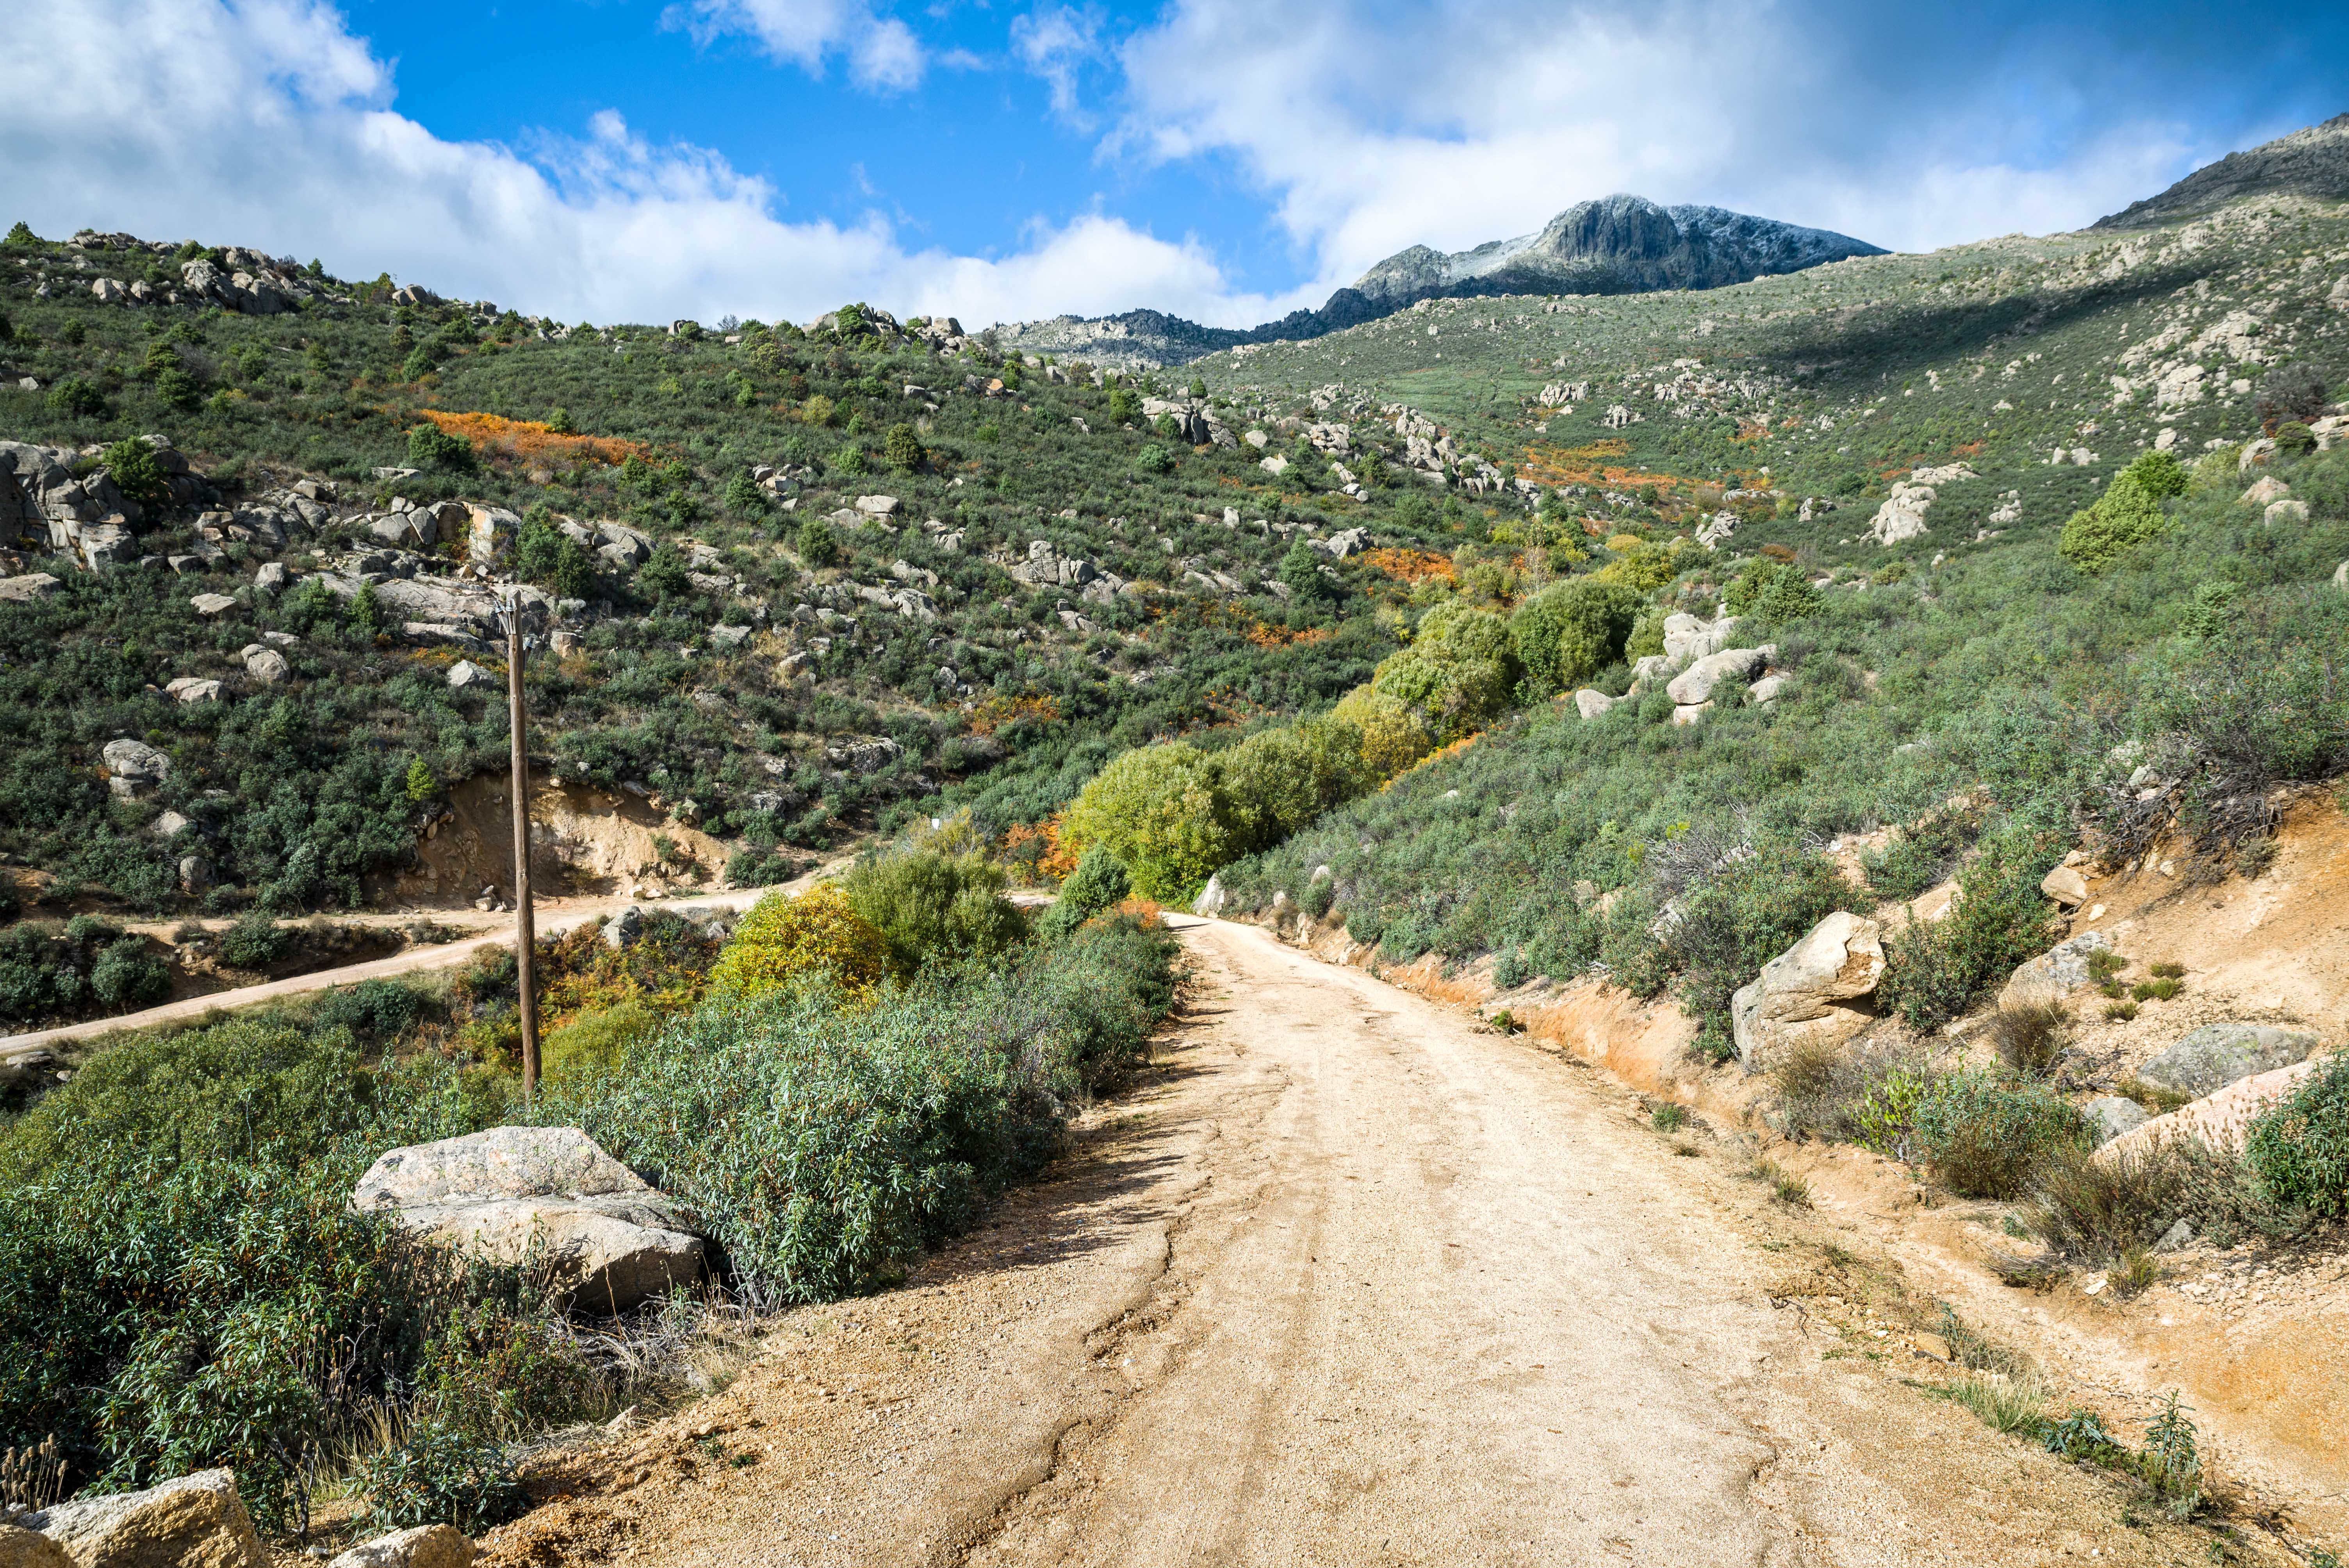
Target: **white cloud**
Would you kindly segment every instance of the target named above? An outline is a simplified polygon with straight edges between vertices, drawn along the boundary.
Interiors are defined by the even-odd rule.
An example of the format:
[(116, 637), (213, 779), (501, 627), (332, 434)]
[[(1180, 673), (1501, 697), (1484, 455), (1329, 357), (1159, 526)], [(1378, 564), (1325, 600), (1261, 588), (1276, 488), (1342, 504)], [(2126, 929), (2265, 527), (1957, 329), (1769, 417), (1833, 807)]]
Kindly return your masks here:
[(2011, 231), (2074, 228), (2168, 183), (2191, 149), (2153, 80), (2099, 103), (2101, 129), (2049, 124), (2028, 107), (2045, 97), (2066, 113), (2109, 85), (2054, 48), (2046, 60), (1998, 58), (2013, 36), (1929, 38), (1927, 24), (1884, 21), (1899, 7), (1839, 12), (1836, 1), (1670, 0), (1639, 7), (1536, 0), (1171, 0), (1159, 20), (1123, 46), (1129, 113), (1107, 144), (1111, 153), (1153, 160), (1229, 158), (1275, 201), (1278, 220), (1328, 289), (1412, 242), (1453, 249), (1528, 232), (1573, 201), (1626, 190), (1668, 203), (1698, 201), (1841, 231), (1895, 249), (1922, 249)]
[(664, 14), (664, 24), (684, 28), (704, 46), (721, 35), (739, 33), (757, 38), (772, 57), (820, 74), (832, 54), (845, 54), (853, 78), (870, 88), (904, 89), (918, 84), (926, 65), (923, 49), (910, 28), (895, 17), (878, 15), (865, 0), (681, 0)]
[(1009, 30), (1011, 48), (1029, 70), (1048, 83), (1053, 112), (1072, 124), (1090, 129), (1092, 119), (1078, 108), (1076, 71), (1083, 65), (1104, 57), (1100, 36), (1102, 19), (1095, 10), (1080, 11), (1065, 5), (1042, 5), (1014, 18)]
[(950, 311), (969, 322), (1126, 309), (1141, 299), (1201, 314), (1258, 309), (1268, 302), (1230, 299), (1216, 262), (1195, 244), (1164, 242), (1109, 216), (1030, 226), (1015, 253), (995, 260), (903, 248), (886, 221), (781, 222), (776, 191), (707, 149), (651, 145), (606, 110), (578, 139), (546, 139), (529, 158), (499, 144), (447, 141), (391, 109), (389, 75), (327, 6), (302, 0), (18, 0), (18, 23), (44, 49), (0, 51), (0, 210), (53, 235), (86, 225), (166, 240), (192, 236), (324, 260), (336, 272), (370, 276), (383, 269), (440, 292), (571, 319), (655, 321), (725, 314), (802, 320), (856, 297), (899, 311)]

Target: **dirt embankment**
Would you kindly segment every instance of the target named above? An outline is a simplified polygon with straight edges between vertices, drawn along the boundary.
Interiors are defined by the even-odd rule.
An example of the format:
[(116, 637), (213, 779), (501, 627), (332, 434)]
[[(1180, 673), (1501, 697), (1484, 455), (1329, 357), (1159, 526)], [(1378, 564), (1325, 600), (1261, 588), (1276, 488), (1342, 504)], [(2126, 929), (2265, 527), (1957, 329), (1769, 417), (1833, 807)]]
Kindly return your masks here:
[[(532, 782), (532, 875), (535, 891), (542, 895), (666, 896), (720, 886), (729, 850), (722, 841), (633, 795), (541, 777)], [(491, 888), (502, 903), (512, 898), (512, 796), (506, 778), (485, 774), (469, 779), (450, 789), (446, 811), (419, 840), (419, 866), (398, 876), (380, 901), (425, 907), (467, 907)]]

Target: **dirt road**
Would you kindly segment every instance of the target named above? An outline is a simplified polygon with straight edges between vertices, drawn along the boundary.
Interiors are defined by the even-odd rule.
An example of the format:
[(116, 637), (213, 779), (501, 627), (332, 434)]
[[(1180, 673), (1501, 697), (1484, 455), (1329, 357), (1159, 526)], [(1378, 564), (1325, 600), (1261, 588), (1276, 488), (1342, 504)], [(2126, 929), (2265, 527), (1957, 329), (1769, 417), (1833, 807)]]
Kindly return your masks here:
[[(351, 923), (396, 924), (421, 918), (477, 933), (450, 942), (412, 947), (381, 959), (309, 973), (262, 984), (187, 998), (129, 1014), (98, 1018), (0, 1038), (0, 1068), (12, 1057), (66, 1041), (191, 1021), (214, 1011), (252, 1006), (285, 996), (359, 982), (460, 965), (483, 948), (513, 944), (513, 914), (483, 915), (470, 912), (357, 916)], [(642, 901), (622, 896), (548, 899), (536, 906), (535, 933), (543, 941)], [(657, 909), (746, 909), (769, 890), (726, 890), (647, 906)], [(161, 926), (139, 927), (160, 934)]]
[(1772, 1201), (1725, 1140), (1659, 1135), (1611, 1082), (1350, 970), (1324, 965), (1247, 926), (1184, 922), (1198, 978), (1151, 1080), (1088, 1123), (1058, 1180), (1012, 1196), (988, 1224), (881, 1297), (790, 1314), (732, 1386), (677, 1417), (569, 1460), (545, 1480), (560, 1499), (490, 1538), (491, 1563), (619, 1561), (660, 1564), (1682, 1563), (1686, 1564), (2199, 1562), (2199, 1539), (2123, 1523), (2114, 1483), (2059, 1463), (1903, 1381), (1940, 1375), (1861, 1314), (1889, 1288), (1803, 1212)]

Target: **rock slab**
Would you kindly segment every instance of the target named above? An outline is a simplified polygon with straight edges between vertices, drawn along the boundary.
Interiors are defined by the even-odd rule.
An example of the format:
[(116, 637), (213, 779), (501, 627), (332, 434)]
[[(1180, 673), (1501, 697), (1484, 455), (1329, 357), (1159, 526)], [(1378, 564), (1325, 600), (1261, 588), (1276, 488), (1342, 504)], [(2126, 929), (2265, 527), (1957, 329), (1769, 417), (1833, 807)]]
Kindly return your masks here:
[(448, 1523), (415, 1527), (360, 1543), (332, 1558), (326, 1568), (471, 1568), (476, 1553), (472, 1542)]
[(1841, 1045), (1863, 1029), (1874, 1015), (1858, 1001), (1873, 994), (1886, 966), (1879, 923), (1863, 917), (1840, 911), (1825, 918), (1800, 942), (1764, 965), (1756, 980), (1738, 991), (1732, 999), (1733, 1026), (1739, 1056), (1748, 1072), (1766, 1070), (1796, 1046), (1809, 1044)]
[(2091, 931), (2075, 936), (2016, 967), (2000, 992), (1997, 1006), (2002, 1010), (2062, 1003), (2091, 979), (2088, 965), (2091, 954), (2113, 949), (2111, 939), (2106, 933)]
[(193, 1473), (144, 1491), (64, 1502), (37, 1512), (19, 1516), (18, 1525), (40, 1532), (63, 1549), (77, 1568), (269, 1568), (269, 1558), (239, 1497), (231, 1470), (219, 1469)]
[(0, 1568), (75, 1568), (74, 1559), (61, 1546), (44, 1534), (0, 1522)]
[(510, 1265), (541, 1263), (571, 1303), (600, 1312), (622, 1313), (660, 1291), (698, 1282), (703, 1272), (705, 1243), (690, 1233), (675, 1204), (601, 1149), (578, 1128), (507, 1127), (388, 1151), (374, 1163), (352, 1193), (355, 1210), (388, 1212), (404, 1230), (467, 1256)]
[(2233, 1082), (2305, 1060), (2317, 1043), (2315, 1037), (2271, 1026), (2236, 1023), (2209, 1025), (2196, 1029), (2139, 1068), (2138, 1078), (2156, 1087), (2200, 1097), (2209, 1095)]
[(2094, 1156), (2099, 1162), (2142, 1156), (2158, 1145), (2175, 1140), (2197, 1140), (2220, 1151), (2240, 1152), (2253, 1120), (2290, 1096), (2318, 1071), (2319, 1061), (2310, 1060), (2238, 1080), (2171, 1113), (2151, 1119), (2100, 1147)]

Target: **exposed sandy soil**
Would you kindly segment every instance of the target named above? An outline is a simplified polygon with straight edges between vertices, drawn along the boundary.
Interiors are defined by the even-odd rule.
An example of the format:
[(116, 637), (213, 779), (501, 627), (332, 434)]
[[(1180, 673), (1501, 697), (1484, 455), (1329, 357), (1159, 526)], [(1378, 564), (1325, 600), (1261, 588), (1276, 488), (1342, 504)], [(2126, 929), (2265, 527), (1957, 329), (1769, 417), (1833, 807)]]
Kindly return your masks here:
[[(556, 781), (540, 774), (532, 779), (533, 884), (545, 892), (640, 897), (694, 892), (717, 884), (729, 853), (723, 842), (624, 792)], [(389, 897), (400, 903), (436, 907), (467, 907), (489, 886), (511, 899), (513, 862), (509, 779), (494, 774), (472, 778), (450, 789), (447, 812), (418, 843), (419, 866), (398, 878)], [(662, 836), (671, 847), (665, 859), (656, 840)]]
[[(1902, 1273), (1835, 1219), (1772, 1201), (1731, 1133), (1652, 1131), (1641, 1100), (1605, 1074), (1244, 926), (1183, 921), (1198, 971), (1153, 1072), (1128, 1096), (1087, 1116), (1055, 1180), (1009, 1197), (985, 1229), (930, 1259), (900, 1291), (782, 1315), (738, 1381), (688, 1411), (547, 1463), (533, 1483), (548, 1505), (489, 1537), (487, 1563), (2002, 1563), (2205, 1562), (2211, 1539), (2201, 1527), (2126, 1522), (2122, 1486), (1999, 1435), (1925, 1389), (1947, 1379)], [(2255, 1532), (2235, 1561), (2286, 1561)]]

